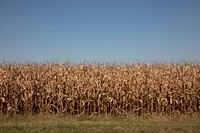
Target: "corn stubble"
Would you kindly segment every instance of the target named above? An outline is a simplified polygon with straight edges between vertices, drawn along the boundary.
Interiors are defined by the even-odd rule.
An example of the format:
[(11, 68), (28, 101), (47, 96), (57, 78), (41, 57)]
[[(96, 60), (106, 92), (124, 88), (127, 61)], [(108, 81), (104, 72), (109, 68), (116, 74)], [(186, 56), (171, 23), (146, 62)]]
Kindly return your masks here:
[(35, 114), (33, 113), (50, 114), (77, 115), (79, 116), (86, 115), (90, 116), (97, 115), (131, 115), (138, 116), (155, 114), (164, 115), (182, 114), (185, 115), (190, 114), (192, 115), (200, 112), (200, 65), (195, 63), (169, 64), (161, 64), (155, 63), (151, 65), (141, 64), (143, 63), (120, 65), (113, 64), (109, 65), (101, 64), (102, 65), (88, 64), (73, 65), (70, 63), (61, 64), (51, 63), (42, 64), (32, 63), (18, 64), (4, 63), (0, 63), (0, 115), (15, 114)]

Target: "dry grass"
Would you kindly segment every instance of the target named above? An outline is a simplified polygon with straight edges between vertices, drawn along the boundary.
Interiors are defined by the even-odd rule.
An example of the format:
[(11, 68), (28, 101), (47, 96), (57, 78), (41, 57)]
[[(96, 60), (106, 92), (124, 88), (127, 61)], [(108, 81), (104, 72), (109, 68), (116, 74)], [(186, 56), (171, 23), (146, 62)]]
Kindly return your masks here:
[(200, 113), (200, 65), (197, 63), (189, 63), (188, 62), (177, 64), (173, 63), (169, 64), (161, 64), (155, 63), (151, 65), (143, 64), (142, 63), (121, 65), (113, 64), (103, 64), (99, 65), (91, 64), (83, 64), (77, 65), (69, 63), (62, 64), (50, 63), (43, 64), (31, 63), (20, 64), (2, 63), (0, 65), (0, 115), (29, 114), (37, 113), (46, 114), (78, 115), (79, 116), (86, 115), (90, 117), (97, 115), (123, 115), (146, 116), (154, 114), (165, 115), (194, 115)]

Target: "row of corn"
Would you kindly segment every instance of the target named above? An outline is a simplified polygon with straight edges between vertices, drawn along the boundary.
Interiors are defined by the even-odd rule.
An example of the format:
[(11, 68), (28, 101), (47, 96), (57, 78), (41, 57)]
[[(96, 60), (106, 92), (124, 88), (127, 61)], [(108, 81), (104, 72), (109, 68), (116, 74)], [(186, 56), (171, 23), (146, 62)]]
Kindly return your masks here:
[(188, 63), (186, 62), (177, 64), (173, 63), (169, 64), (162, 64), (156, 63), (148, 65), (143, 63), (129, 64), (80, 64), (80, 65), (68, 63), (63, 64), (53, 63), (47, 63), (43, 64), (31, 63), (18, 64), (14, 63), (0, 63), (0, 115), (13, 114), (32, 114), (36, 113), (47, 114), (53, 114), (76, 115), (80, 116), (85, 115), (133, 115), (138, 116), (156, 114), (164, 115), (183, 114), (194, 114), (200, 112), (200, 65), (197, 63)]

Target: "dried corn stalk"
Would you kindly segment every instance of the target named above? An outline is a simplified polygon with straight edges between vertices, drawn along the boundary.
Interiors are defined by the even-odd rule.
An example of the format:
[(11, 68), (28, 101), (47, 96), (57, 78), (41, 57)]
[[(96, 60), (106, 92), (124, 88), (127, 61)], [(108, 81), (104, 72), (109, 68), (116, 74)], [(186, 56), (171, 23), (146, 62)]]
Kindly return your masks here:
[(148, 65), (139, 63), (135, 64), (120, 65), (114, 64), (103, 64), (99, 65), (91, 64), (87, 64), (73, 65), (69, 63), (61, 64), (52, 63), (40, 64), (32, 63), (18, 64), (0, 63), (0, 115), (5, 115), (11, 112), (15, 114), (28, 114), (32, 113), (53, 114), (82, 115), (90, 115), (90, 116), (103, 114), (110, 115), (126, 115), (131, 114), (135, 115), (160, 114), (166, 115), (177, 114), (190, 114), (199, 113), (200, 109), (200, 65), (196, 63), (168, 64), (156, 64)]

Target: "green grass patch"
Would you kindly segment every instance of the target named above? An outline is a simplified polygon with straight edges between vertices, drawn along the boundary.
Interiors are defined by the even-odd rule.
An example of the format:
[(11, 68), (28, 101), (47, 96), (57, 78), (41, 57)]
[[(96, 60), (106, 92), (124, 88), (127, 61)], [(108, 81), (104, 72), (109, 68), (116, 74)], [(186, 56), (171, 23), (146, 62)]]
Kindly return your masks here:
[(50, 116), (39, 115), (35, 116), (30, 116), (0, 117), (0, 132), (3, 133), (57, 133), (61, 133), (65, 132), (70, 133), (101, 133), (99, 132), (106, 133), (150, 133), (154, 132), (159, 133), (196, 133), (200, 132), (200, 117), (149, 117), (145, 118), (133, 117), (112, 117), (100, 116), (92, 118), (83, 117), (69, 116)]

